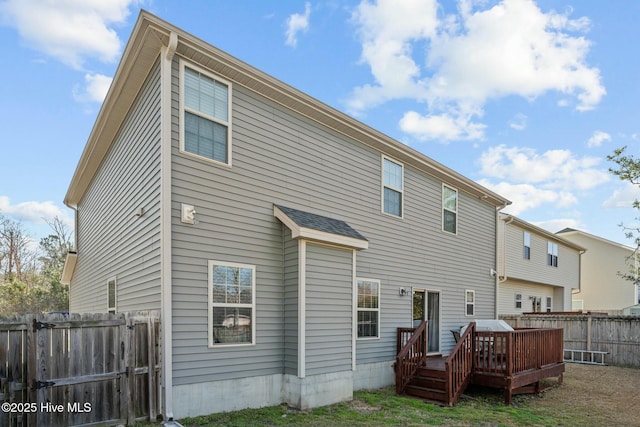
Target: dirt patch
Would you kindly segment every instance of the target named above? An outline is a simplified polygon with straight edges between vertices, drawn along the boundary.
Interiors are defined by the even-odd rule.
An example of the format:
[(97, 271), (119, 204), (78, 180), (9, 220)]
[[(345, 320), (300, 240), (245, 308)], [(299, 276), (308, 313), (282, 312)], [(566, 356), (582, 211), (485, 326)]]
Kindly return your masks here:
[(530, 408), (542, 408), (560, 419), (573, 420), (579, 419), (584, 421), (586, 425), (617, 426), (640, 426), (640, 369), (567, 363), (563, 380), (563, 384), (550, 389), (543, 393), (540, 398), (531, 398), (527, 403)]

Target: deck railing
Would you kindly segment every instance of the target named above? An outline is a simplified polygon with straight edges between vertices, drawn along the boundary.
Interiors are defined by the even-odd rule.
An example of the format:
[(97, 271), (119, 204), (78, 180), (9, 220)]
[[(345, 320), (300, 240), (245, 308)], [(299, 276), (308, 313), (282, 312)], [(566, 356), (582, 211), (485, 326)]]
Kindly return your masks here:
[(462, 335), (451, 353), (445, 361), (445, 370), (447, 378), (445, 388), (448, 402), (446, 403), (450, 406), (456, 403), (462, 393), (470, 382), (473, 369), (473, 359), (475, 343), (473, 338), (476, 326), (475, 322), (472, 322)]
[(514, 331), (475, 331), (475, 370), (479, 372), (500, 374), (508, 376), (533, 369), (538, 369), (544, 366), (563, 362), (563, 329), (519, 329)]
[(425, 365), (427, 356), (426, 321), (423, 321), (416, 329), (411, 328), (413, 332), (410, 338), (404, 344), (403, 342), (409, 330), (401, 332), (399, 328), (397, 342), (403, 345), (397, 355), (395, 368), (396, 380), (396, 392), (401, 395), (418, 368)]

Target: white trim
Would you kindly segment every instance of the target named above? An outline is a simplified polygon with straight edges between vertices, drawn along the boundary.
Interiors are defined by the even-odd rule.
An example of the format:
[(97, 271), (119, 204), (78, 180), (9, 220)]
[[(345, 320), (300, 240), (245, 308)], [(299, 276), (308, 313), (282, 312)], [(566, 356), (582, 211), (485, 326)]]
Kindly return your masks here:
[[(452, 235), (458, 235), (459, 201), (459, 193), (458, 189), (451, 186), (443, 182), (442, 184), (441, 201), (441, 221), (442, 219), (441, 227), (442, 231), (448, 233)], [(455, 211), (445, 208), (445, 188), (447, 188), (450, 190), (455, 191), (456, 197), (456, 207)], [(445, 210), (451, 212), (455, 213), (455, 233), (445, 229), (445, 221), (444, 217), (445, 213)]]
[[(117, 313), (117, 293), (118, 295), (117, 288), (117, 279), (115, 276), (107, 279), (107, 312), (110, 313)], [(113, 306), (109, 304), (110, 294), (109, 296), (110, 292), (111, 283), (113, 283), (113, 289), (114, 297)]]
[(274, 216), (286, 225), (291, 231), (293, 239), (301, 238), (321, 242), (333, 244), (340, 246), (358, 249), (368, 249), (368, 241), (351, 237), (334, 234), (300, 226), (276, 206), (274, 204)]
[[(381, 212), (385, 215), (396, 218), (404, 218), (405, 209), (404, 190), (404, 163), (385, 155), (383, 152), (381, 155)], [(385, 160), (400, 166), (401, 172), (402, 188), (398, 188), (385, 185)], [(396, 215), (385, 211), (384, 203), (385, 201), (384, 196), (384, 192), (385, 186), (392, 190), (400, 193), (400, 215)]]
[[(232, 83), (200, 66), (181, 58), (179, 67), (180, 89), (179, 123), (180, 135), (179, 149), (180, 153), (220, 165), (230, 167), (232, 166)], [(228, 109), (227, 115), (228, 119), (226, 122), (216, 117), (209, 116), (199, 111), (187, 108), (184, 99), (185, 90), (184, 85), (185, 81), (184, 74), (185, 67), (198, 72), (220, 83), (227, 85), (228, 93), (227, 105)], [(224, 162), (190, 152), (185, 149), (184, 131), (185, 133), (184, 118), (185, 111), (227, 127), (227, 161)]]
[[(381, 281), (378, 279), (373, 279), (361, 277), (356, 277), (355, 287), (355, 295), (356, 299), (355, 304), (356, 309), (354, 313), (354, 316), (356, 324), (355, 335), (358, 341), (380, 340), (381, 318), (381, 311), (380, 307), (381, 303)], [(358, 281), (369, 282), (373, 282), (377, 283), (378, 295), (378, 307), (375, 309), (362, 308), (358, 307)], [(369, 311), (378, 313), (377, 335), (373, 337), (359, 337), (357, 329), (357, 315), (359, 311)]]
[(66, 256), (65, 261), (61, 275), (61, 279), (60, 280), (61, 284), (68, 285), (70, 284), (74, 273), (75, 267), (77, 260), (77, 252), (69, 251)]
[(357, 253), (355, 249), (352, 252), (352, 370), (355, 371), (356, 369), (356, 361), (357, 339), (357, 285), (356, 287), (357, 280), (357, 276), (356, 261)]
[(306, 286), (306, 241), (301, 239), (298, 242), (298, 310), (299, 314), (298, 323), (298, 378), (305, 378), (306, 374), (306, 356), (305, 352), (306, 342)]
[(171, 188), (172, 176), (171, 172), (172, 126), (172, 64), (178, 41), (178, 33), (171, 31), (169, 38), (168, 46), (161, 47), (161, 57), (160, 61), (161, 73), (161, 102), (160, 185), (160, 246), (161, 268), (160, 274), (161, 300), (161, 314), (160, 318), (162, 335), (161, 343), (162, 351), (161, 379), (160, 384), (163, 403), (164, 418), (169, 421), (173, 420), (173, 375), (172, 304), (172, 228), (171, 224), (172, 218), (171, 204), (172, 200)]
[[(207, 274), (208, 280), (207, 284), (208, 290), (208, 348), (223, 348), (240, 347), (255, 346), (256, 342), (256, 320), (257, 316), (256, 309), (256, 265), (233, 263), (223, 261), (209, 260)], [(243, 303), (213, 303), (213, 277), (212, 275), (214, 266), (221, 266), (242, 269), (250, 269), (252, 273), (252, 300), (251, 304)], [(213, 313), (214, 307), (226, 307), (251, 308), (251, 341), (240, 343), (214, 343), (213, 338)]]
[[(476, 315), (475, 310), (476, 307), (475, 290), (473, 290), (465, 289), (464, 298), (464, 311), (465, 317), (473, 317)], [(467, 307), (470, 303), (473, 307), (473, 314), (468, 314), (467, 311)], [(473, 301), (468, 303), (467, 298), (468, 293), (472, 293), (473, 297)]]

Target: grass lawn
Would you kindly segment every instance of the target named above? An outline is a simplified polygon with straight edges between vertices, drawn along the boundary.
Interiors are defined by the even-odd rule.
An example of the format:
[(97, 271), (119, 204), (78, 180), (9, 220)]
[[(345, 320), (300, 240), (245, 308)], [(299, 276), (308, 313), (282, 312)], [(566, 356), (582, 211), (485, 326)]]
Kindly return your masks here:
[(566, 420), (557, 420), (540, 409), (534, 410), (526, 407), (526, 401), (533, 397), (518, 396), (514, 400), (514, 405), (510, 407), (504, 405), (502, 392), (484, 389), (476, 391), (472, 390), (454, 407), (442, 407), (413, 398), (397, 396), (393, 388), (387, 388), (379, 390), (355, 392), (353, 401), (304, 411), (291, 409), (284, 405), (260, 409), (245, 410), (179, 420), (184, 427), (201, 426), (327, 426), (471, 426), (554, 426), (585, 425), (582, 423), (568, 424)]
[[(442, 407), (413, 398), (397, 396), (393, 388), (355, 392), (353, 401), (304, 411), (295, 410), (283, 405), (267, 408), (246, 410), (178, 420), (184, 427), (203, 426), (314, 426), (318, 427), (347, 426), (492, 426), (561, 426), (565, 427), (602, 426), (640, 426), (640, 369), (572, 364), (567, 364), (563, 384), (552, 388), (539, 395), (514, 395), (512, 406), (504, 406), (504, 392), (496, 389), (473, 387), (468, 388), (460, 402), (453, 407)], [(137, 426), (151, 426), (155, 424), (145, 423)]]

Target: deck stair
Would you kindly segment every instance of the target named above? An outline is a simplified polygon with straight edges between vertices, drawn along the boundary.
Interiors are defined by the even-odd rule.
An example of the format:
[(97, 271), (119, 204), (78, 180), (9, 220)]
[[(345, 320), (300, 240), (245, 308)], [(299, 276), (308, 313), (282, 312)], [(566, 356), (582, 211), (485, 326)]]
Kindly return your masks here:
[[(421, 398), (430, 401), (442, 404), (447, 405), (448, 401), (446, 387), (446, 381), (447, 377), (444, 369), (420, 367), (405, 389), (405, 393), (408, 395)], [(429, 361), (436, 362), (430, 357)], [(444, 366), (442, 362), (437, 364)]]

